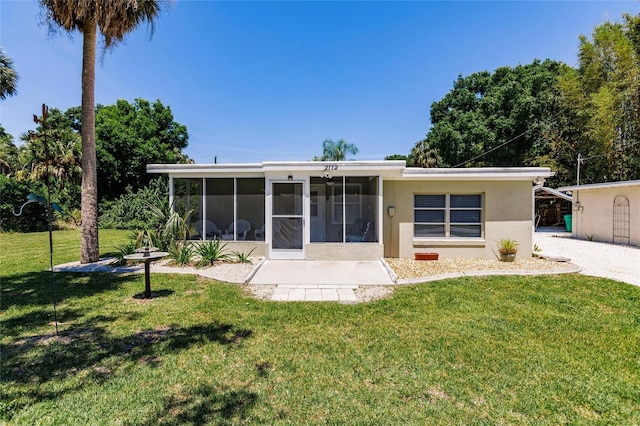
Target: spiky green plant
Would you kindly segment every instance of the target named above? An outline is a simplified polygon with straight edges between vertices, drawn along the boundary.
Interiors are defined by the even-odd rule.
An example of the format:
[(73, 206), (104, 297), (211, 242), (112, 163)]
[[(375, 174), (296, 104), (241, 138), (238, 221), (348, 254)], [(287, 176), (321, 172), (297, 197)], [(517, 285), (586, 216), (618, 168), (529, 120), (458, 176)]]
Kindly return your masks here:
[(215, 261), (227, 259), (229, 257), (226, 251), (226, 243), (222, 243), (222, 241), (218, 239), (214, 239), (216, 240), (205, 241), (199, 244), (196, 250), (200, 258), (197, 266), (200, 267), (212, 266)]
[(179, 265), (184, 266), (188, 265), (193, 260), (195, 253), (194, 247), (191, 243), (184, 241), (179, 241), (173, 240), (169, 245), (168, 251), (169, 255), (168, 257), (174, 262)]
[(118, 252), (116, 255), (116, 259), (112, 262), (111, 261), (111, 265), (115, 266), (124, 265), (126, 262), (123, 256), (129, 255), (135, 253), (136, 245), (134, 240), (130, 238), (127, 242), (116, 246), (115, 247)]
[(150, 246), (156, 247), (157, 245), (158, 238), (157, 234), (152, 231), (148, 230), (142, 230), (133, 233), (132, 236), (135, 243), (135, 248), (140, 248), (147, 244)]
[(240, 263), (247, 263), (252, 264), (252, 262), (250, 259), (251, 254), (252, 254), (255, 249), (254, 247), (250, 252), (246, 253), (237, 251), (232, 251), (231, 254), (231, 258), (236, 261)]
[(155, 230), (154, 241), (157, 247), (164, 249), (168, 247), (172, 241), (186, 241), (189, 237), (189, 223), (191, 215), (193, 211), (189, 210), (182, 216), (177, 212), (173, 212), (167, 213), (160, 208), (150, 203), (147, 206), (150, 212), (157, 218), (157, 222), (163, 224)]
[(499, 252), (503, 254), (512, 254), (517, 252), (519, 245), (519, 243), (515, 240), (508, 238), (504, 238), (506, 239), (501, 239), (498, 243)]

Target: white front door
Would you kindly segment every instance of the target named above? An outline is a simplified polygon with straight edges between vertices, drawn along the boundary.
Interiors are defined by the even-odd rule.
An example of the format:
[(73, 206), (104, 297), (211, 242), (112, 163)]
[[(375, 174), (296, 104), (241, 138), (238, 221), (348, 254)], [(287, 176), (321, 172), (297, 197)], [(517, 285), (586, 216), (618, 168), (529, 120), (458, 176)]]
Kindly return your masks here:
[(289, 182), (272, 182), (271, 195), (271, 258), (282, 259), (304, 259), (304, 187), (303, 182)]

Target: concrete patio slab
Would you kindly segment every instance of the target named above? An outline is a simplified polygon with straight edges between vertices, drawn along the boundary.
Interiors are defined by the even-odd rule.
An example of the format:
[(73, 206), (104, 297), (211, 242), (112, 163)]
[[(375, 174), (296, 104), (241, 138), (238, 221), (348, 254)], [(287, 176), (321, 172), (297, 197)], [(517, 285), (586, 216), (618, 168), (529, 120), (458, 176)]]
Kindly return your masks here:
[(298, 260), (276, 260), (270, 259), (265, 261), (249, 282), (250, 284), (303, 285), (393, 285), (394, 282), (380, 260), (370, 261), (320, 261)]

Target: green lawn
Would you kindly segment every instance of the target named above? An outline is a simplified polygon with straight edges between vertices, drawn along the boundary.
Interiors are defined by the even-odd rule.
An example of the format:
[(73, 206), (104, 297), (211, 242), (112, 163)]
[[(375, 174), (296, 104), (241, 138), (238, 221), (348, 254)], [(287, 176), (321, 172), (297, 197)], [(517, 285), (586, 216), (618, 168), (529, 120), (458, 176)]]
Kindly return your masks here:
[[(241, 287), (180, 275), (153, 275), (152, 287), (160, 296), (149, 302), (132, 297), (142, 291), (142, 276), (56, 274), (61, 337), (53, 337), (47, 233), (31, 234), (0, 234), (1, 335), (0, 424), (80, 425), (91, 424), (151, 425), (194, 424), (352, 424), (356, 425), (493, 424), (640, 424), (640, 288), (604, 279), (575, 276), (465, 278), (399, 288), (391, 298), (367, 304), (345, 305), (334, 303), (279, 303), (258, 301), (246, 296)], [(79, 234), (76, 230), (55, 232), (55, 262), (62, 263), (79, 258)], [(123, 242), (127, 232), (101, 231), (102, 252), (114, 251), (113, 246)]]

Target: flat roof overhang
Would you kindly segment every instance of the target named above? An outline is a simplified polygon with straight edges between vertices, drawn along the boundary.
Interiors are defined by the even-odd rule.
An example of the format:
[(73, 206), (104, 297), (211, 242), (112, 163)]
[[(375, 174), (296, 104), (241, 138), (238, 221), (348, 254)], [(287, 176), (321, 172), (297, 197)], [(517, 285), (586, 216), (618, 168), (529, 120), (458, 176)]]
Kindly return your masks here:
[(391, 180), (426, 180), (433, 181), (456, 180), (530, 180), (536, 182), (541, 182), (545, 179), (554, 175), (550, 168), (534, 167), (474, 168), (420, 168), (406, 167), (404, 160), (385, 160), (381, 161), (294, 161), (251, 163), (221, 164), (149, 164), (146, 169), (148, 173), (168, 174), (174, 177), (193, 178), (216, 176), (232, 176), (236, 175), (253, 176), (259, 176), (272, 173), (296, 173), (321, 176), (327, 172), (334, 176), (355, 175), (380, 175)]
[(545, 179), (554, 175), (550, 168), (536, 167), (486, 167), (484, 168), (405, 168), (402, 174), (402, 179), (413, 179), (437, 181), (450, 180), (527, 180), (541, 182)]
[(321, 176), (328, 171), (332, 176), (355, 175), (399, 175), (406, 166), (403, 160), (393, 161), (316, 161), (247, 163), (227, 164), (149, 164), (146, 168), (147, 173), (169, 174), (175, 177), (198, 177), (240, 175), (264, 175), (272, 173), (297, 173), (307, 175), (316, 175)]
[(629, 181), (618, 181), (602, 183), (589, 184), (570, 186), (568, 186), (557, 188), (557, 190), (562, 191), (573, 191), (586, 190), (597, 189), (610, 188), (621, 187), (636, 186), (640, 186), (640, 180), (631, 180)]

